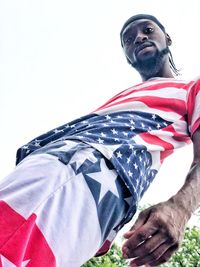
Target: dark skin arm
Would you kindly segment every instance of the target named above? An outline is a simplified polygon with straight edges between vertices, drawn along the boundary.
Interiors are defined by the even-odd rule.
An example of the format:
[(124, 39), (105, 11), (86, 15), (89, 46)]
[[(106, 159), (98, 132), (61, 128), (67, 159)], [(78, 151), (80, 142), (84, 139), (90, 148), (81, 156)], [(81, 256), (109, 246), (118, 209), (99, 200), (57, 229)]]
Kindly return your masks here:
[(157, 266), (168, 261), (173, 254), (180, 247), (184, 235), (184, 231), (187, 223), (193, 213), (200, 205), (200, 128), (193, 134), (193, 147), (194, 155), (193, 162), (184, 184), (180, 190), (176, 194), (166, 201), (153, 206), (141, 212), (133, 227), (124, 236), (127, 240), (122, 248), (123, 256), (126, 258), (134, 258), (131, 262), (131, 266), (140, 266), (144, 264), (148, 264), (153, 266)]

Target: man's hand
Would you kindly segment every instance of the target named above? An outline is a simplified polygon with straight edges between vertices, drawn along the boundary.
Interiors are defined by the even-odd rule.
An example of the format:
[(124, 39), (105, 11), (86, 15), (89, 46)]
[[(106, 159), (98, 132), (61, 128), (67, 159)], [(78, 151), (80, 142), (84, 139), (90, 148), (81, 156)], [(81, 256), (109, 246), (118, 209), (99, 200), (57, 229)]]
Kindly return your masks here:
[(123, 246), (122, 250), (124, 258), (134, 258), (131, 262), (131, 266), (140, 266), (144, 264), (148, 264), (152, 266), (156, 266), (167, 261), (178, 248), (182, 242), (185, 226), (192, 214), (200, 205), (200, 126), (195, 132), (192, 137), (194, 153), (193, 163), (187, 176), (185, 182), (178, 192), (167, 201), (160, 203), (141, 212), (136, 222), (129, 232), (128, 232), (123, 236), (128, 239)]
[(140, 213), (138, 218), (133, 227), (123, 236), (128, 239), (125, 243), (122, 248), (123, 256), (126, 258), (134, 258), (131, 262), (131, 266), (140, 266), (144, 264), (149, 264), (152, 266), (156, 266), (169, 260), (172, 255), (179, 247), (182, 241), (186, 224), (189, 219), (183, 210), (174, 203), (173, 199), (169, 199), (168, 201), (160, 203), (145, 210)]

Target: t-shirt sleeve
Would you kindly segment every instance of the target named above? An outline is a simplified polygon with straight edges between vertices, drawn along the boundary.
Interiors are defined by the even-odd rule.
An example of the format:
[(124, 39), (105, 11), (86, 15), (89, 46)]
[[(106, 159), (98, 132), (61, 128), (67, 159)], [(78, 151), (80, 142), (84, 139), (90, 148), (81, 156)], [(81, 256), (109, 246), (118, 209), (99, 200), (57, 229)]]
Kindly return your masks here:
[(188, 127), (191, 137), (200, 125), (200, 80), (196, 80), (198, 81), (194, 82), (192, 86), (191, 86), (187, 96), (187, 109), (188, 123)]

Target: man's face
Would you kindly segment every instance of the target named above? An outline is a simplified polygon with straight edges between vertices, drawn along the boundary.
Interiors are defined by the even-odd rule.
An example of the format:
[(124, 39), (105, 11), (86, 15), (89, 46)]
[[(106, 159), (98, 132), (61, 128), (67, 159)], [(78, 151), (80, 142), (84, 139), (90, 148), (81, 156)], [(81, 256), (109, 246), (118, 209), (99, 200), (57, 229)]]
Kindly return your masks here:
[(141, 19), (133, 22), (128, 25), (124, 30), (122, 34), (122, 45), (126, 56), (129, 63), (141, 73), (148, 71), (153, 68), (155, 73), (155, 68), (161, 68), (163, 61), (164, 55), (168, 54), (168, 48), (169, 42), (168, 44), (167, 36), (161, 29), (157, 24), (150, 20), (145, 19)]

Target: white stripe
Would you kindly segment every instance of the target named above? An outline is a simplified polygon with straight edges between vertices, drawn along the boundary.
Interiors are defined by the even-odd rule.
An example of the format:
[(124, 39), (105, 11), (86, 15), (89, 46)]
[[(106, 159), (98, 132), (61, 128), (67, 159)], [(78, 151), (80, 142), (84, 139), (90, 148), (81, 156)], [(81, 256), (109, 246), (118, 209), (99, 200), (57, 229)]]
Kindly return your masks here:
[(118, 94), (116, 95), (122, 95), (127, 94), (127, 93), (132, 91), (135, 90), (139, 90), (144, 88), (148, 86), (154, 85), (155, 83), (155, 81), (153, 81), (149, 82), (143, 83), (139, 85), (135, 85)]
[(188, 125), (186, 121), (182, 120), (177, 120), (173, 125), (173, 127), (176, 133), (177, 132), (179, 134), (188, 135)]
[[(117, 95), (122, 95), (122, 96), (132, 91), (143, 89), (147, 87), (154, 86), (152, 85), (157, 85), (159, 81), (159, 84), (169, 84), (170, 82), (173, 83), (177, 84), (184, 83), (186, 84), (188, 82), (179, 80), (172, 79), (166, 80), (168, 79), (154, 79), (154, 80), (142, 83), (143, 84), (136, 85), (131, 87), (120, 93)], [(176, 87), (171, 87), (174, 88)], [(156, 89), (159, 90), (161, 89)], [(150, 88), (149, 90), (151, 90)]]
[(159, 169), (161, 165), (160, 160), (160, 151), (164, 151), (164, 148), (161, 146), (156, 145), (152, 145), (146, 142), (138, 135), (137, 135), (133, 138), (136, 143), (139, 144), (146, 146), (148, 151), (151, 153), (152, 159), (152, 167), (150, 167), (157, 170)]
[(149, 151), (151, 155), (152, 159), (152, 164), (151, 169), (154, 169), (158, 171), (161, 166), (160, 157), (160, 152), (156, 151)]
[(148, 143), (143, 140), (139, 135), (137, 135), (132, 138), (136, 143), (137, 144), (145, 145), (146, 146), (148, 151), (164, 151), (165, 149), (161, 146), (153, 144)]
[(143, 96), (157, 97), (166, 98), (170, 100), (171, 99), (176, 99), (185, 101), (187, 93), (186, 90), (173, 87), (166, 87), (166, 88), (155, 90), (152, 87), (152, 90), (148, 90), (136, 92), (133, 91), (132, 93), (128, 95), (115, 100), (110, 103), (114, 104), (120, 101), (123, 101), (130, 98), (135, 97), (140, 97), (138, 96), (145, 97)]
[(177, 141), (172, 137), (174, 136), (172, 132), (170, 132), (159, 130), (153, 130), (149, 133), (152, 135), (157, 136), (157, 137), (165, 142), (169, 143), (174, 147), (172, 148), (177, 148), (182, 147), (187, 144), (184, 142)]
[[(106, 240), (110, 241), (112, 243), (115, 238), (117, 234), (117, 232), (113, 230), (111, 230)], [(132, 197), (131, 198), (132, 200)]]
[(180, 119), (181, 116), (175, 112), (170, 111), (170, 112), (159, 110), (160, 109), (151, 108), (143, 103), (143, 102), (138, 101), (135, 101), (131, 102), (119, 104), (116, 106), (105, 108), (94, 113), (101, 115), (104, 115), (116, 112), (123, 111), (132, 111), (145, 112), (149, 113), (156, 114), (161, 117), (165, 120), (169, 120), (169, 121), (173, 122), (179, 119)]

